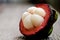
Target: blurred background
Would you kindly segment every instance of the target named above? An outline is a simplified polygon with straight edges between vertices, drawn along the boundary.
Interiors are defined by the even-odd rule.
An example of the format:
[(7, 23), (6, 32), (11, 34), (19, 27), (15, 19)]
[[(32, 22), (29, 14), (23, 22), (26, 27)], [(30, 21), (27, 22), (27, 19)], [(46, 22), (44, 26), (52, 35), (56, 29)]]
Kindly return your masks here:
[[(35, 5), (35, 4), (42, 3), (47, 3), (54, 9), (58, 12), (58, 20), (54, 23), (53, 27), (54, 27), (52, 34), (49, 36), (52, 37), (54, 40), (60, 40), (60, 30), (59, 32), (60, 28), (60, 13), (59, 15), (60, 9), (60, 0), (0, 0), (0, 40), (22, 40), (18, 37), (23, 36), (20, 32), (19, 29), (19, 23), (22, 15), (26, 10), (28, 8)], [(54, 39), (54, 38), (55, 38), (56, 39)]]
[(60, 0), (48, 0), (50, 1), (46, 0), (0, 0), (0, 3), (24, 3), (28, 2), (34, 4), (42, 3), (46, 3), (50, 4), (53, 8), (60, 12), (60, 4), (59, 6)]

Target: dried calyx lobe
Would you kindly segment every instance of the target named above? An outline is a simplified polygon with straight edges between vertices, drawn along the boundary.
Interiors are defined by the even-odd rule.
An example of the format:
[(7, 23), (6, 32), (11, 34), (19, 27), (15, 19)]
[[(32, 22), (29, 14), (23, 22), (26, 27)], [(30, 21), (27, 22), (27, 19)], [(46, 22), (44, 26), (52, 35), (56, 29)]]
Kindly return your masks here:
[[(28, 36), (24, 35), (26, 39), (27, 40), (27, 39), (29, 40), (33, 40), (37, 39), (35, 40), (40, 39), (46, 38), (52, 33), (53, 27), (52, 28), (53, 23), (57, 20), (57, 15), (55, 10), (52, 10), (50, 7), (50, 17), (46, 26), (44, 26), (46, 27), (36, 33), (37, 34)], [(56, 17), (56, 18), (55, 19), (55, 17)], [(49, 33), (49, 31), (50, 31), (50, 32)]]

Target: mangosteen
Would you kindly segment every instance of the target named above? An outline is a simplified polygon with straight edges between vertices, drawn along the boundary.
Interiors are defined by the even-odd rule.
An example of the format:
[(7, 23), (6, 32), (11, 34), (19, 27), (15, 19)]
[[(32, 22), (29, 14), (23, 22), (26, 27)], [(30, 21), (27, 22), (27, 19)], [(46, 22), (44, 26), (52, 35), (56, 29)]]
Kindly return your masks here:
[(55, 10), (51, 9), (49, 5), (47, 4), (37, 4), (37, 5), (33, 7), (29, 7), (26, 12), (23, 13), (25, 14), (23, 14), (19, 24), (19, 29), (21, 32), (26, 38), (26, 39), (33, 40), (42, 39), (46, 38), (52, 33), (53, 27), (53, 23), (57, 20), (57, 16), (58, 16)]

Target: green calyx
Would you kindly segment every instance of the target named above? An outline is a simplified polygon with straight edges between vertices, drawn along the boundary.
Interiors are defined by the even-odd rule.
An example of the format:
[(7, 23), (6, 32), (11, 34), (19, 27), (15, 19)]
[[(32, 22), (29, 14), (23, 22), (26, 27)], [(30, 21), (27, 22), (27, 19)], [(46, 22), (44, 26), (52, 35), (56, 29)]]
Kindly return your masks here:
[(49, 36), (52, 32), (53, 30), (53, 27), (51, 27), (50, 31), (48, 32)]
[(57, 20), (58, 16), (58, 12), (56, 10), (55, 16), (55, 20)]
[[(53, 31), (53, 25), (57, 20), (58, 19), (58, 12), (54, 10), (52, 10), (52, 12), (53, 14), (51, 15), (50, 20), (48, 21), (50, 23), (46, 25), (49, 25), (51, 27), (50, 30), (49, 30), (48, 35), (50, 35), (52, 32)], [(50, 22), (49, 21), (50, 21)]]
[(56, 10), (52, 10), (53, 12), (53, 23), (55, 23), (58, 18), (58, 12)]

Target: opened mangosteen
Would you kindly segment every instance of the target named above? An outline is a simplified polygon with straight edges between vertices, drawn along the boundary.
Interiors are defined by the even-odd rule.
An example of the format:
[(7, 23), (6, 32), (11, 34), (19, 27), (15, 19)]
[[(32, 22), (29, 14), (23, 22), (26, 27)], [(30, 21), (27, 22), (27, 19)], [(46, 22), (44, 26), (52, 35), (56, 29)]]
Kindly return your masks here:
[(52, 33), (53, 27), (53, 23), (57, 20), (57, 16), (58, 16), (55, 10), (51, 9), (49, 5), (47, 4), (37, 4), (37, 5), (33, 7), (29, 7), (26, 12), (23, 13), (25, 14), (23, 14), (19, 24), (19, 28), (20, 32), (24, 35), (26, 39), (33, 40), (41, 39), (46, 38)]

